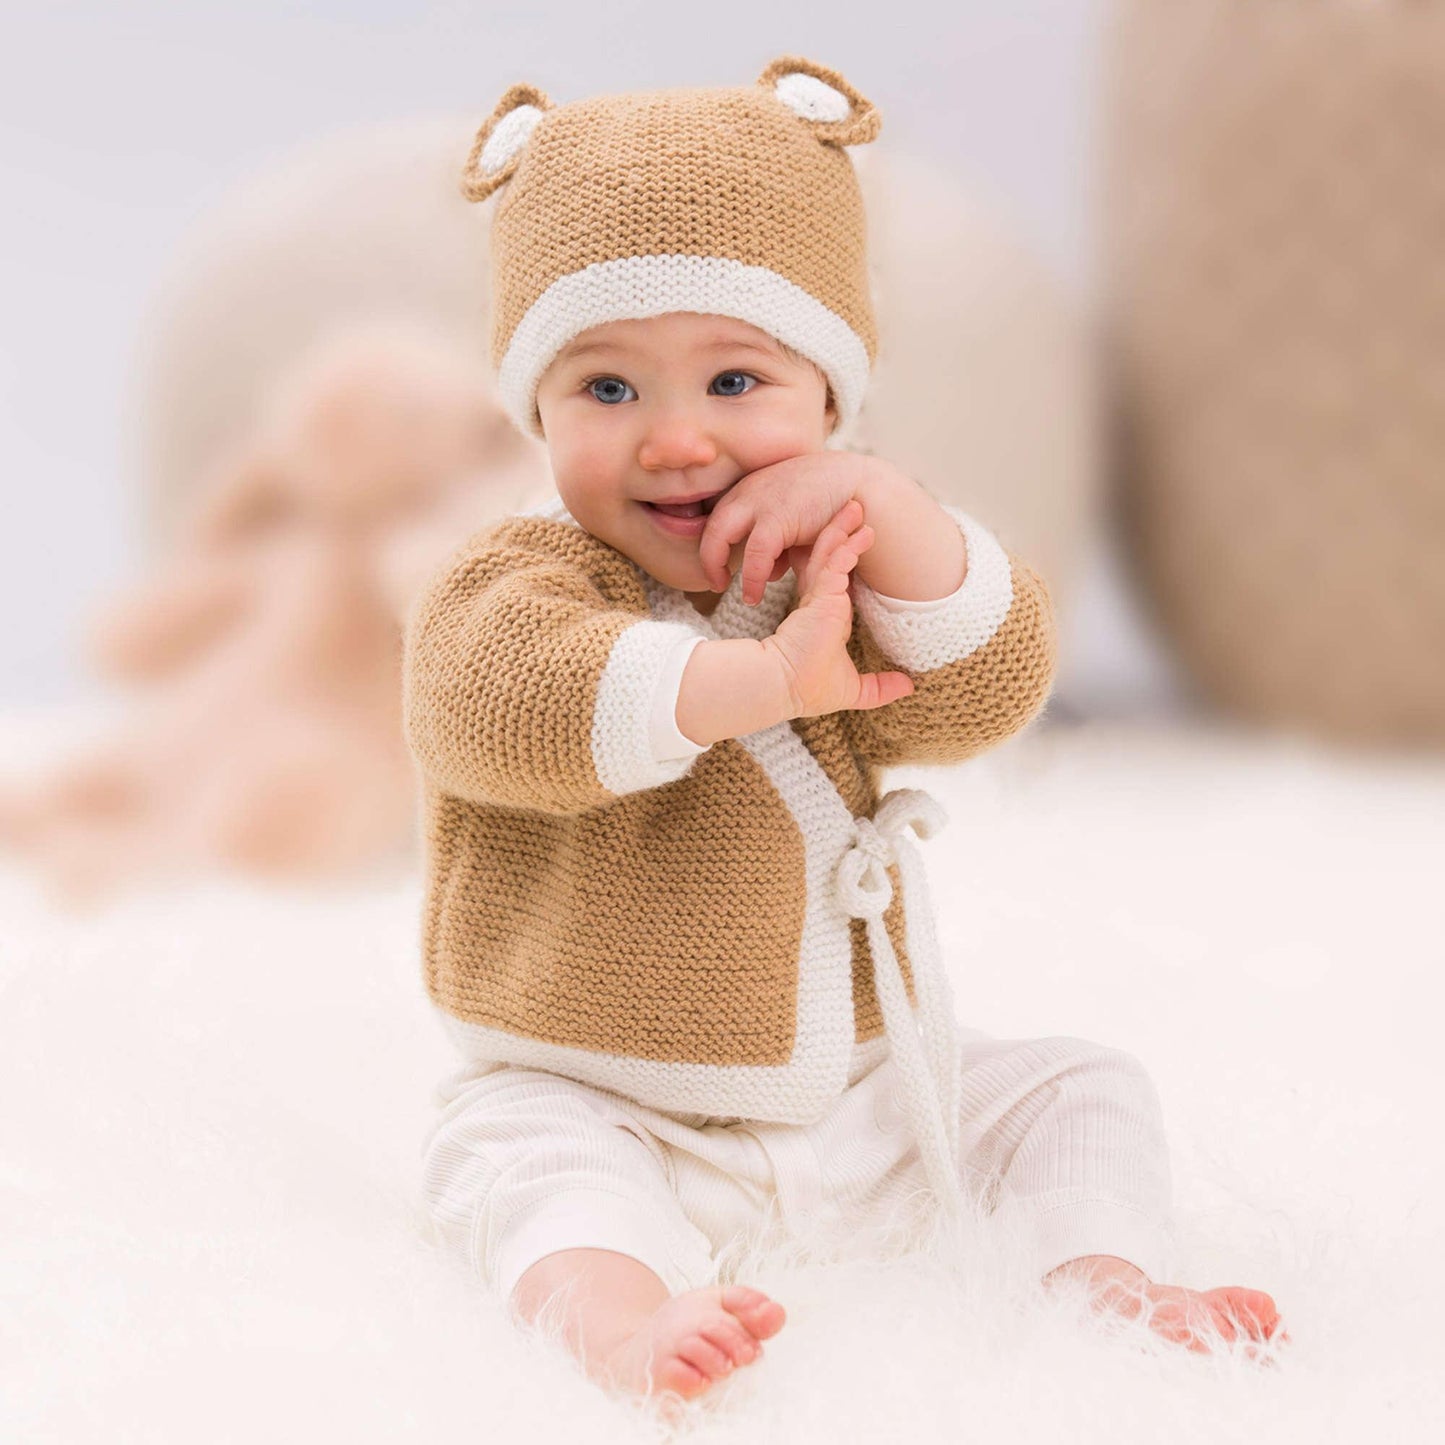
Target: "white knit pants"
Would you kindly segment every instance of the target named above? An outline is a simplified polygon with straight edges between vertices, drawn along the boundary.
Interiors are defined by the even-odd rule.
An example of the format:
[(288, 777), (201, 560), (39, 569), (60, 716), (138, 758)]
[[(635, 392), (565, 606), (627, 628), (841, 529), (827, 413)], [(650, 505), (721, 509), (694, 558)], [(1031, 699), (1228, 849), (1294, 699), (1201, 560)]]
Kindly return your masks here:
[[(444, 1241), (505, 1298), (530, 1265), (556, 1250), (581, 1247), (611, 1249), (641, 1260), (675, 1292), (717, 1282), (720, 1251), (765, 1223), (795, 1232), (839, 1222), (880, 1225), (925, 1186), (919, 1152), (909, 1133), (890, 1061), (886, 1060), (843, 1094), (819, 1121), (806, 1125), (722, 1121), (664, 1113), (560, 1075), (508, 1065), (466, 1066), (436, 1090), (443, 1111), (422, 1148), (425, 1204)], [(1116, 1254), (1160, 1281), (1166, 1263), (1171, 1176), (1157, 1092), (1140, 1063), (1129, 1053), (1072, 1037), (1009, 1041), (963, 1029), (961, 1155), (966, 1188), (989, 1211), (1005, 1207), (1026, 1214), (1037, 1275), (1081, 1254)]]

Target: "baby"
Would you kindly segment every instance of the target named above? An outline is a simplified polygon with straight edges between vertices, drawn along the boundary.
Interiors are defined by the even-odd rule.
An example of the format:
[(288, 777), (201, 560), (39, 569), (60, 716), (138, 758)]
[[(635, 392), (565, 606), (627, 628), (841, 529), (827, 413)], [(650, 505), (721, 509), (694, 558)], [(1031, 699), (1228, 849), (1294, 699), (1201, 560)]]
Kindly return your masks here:
[(1162, 1285), (1171, 1178), (1156, 1094), (1137, 1059), (1081, 1039), (1000, 1040), (956, 1024), (920, 864), (903, 830), (930, 836), (945, 817), (921, 790), (877, 791), (884, 767), (965, 760), (1015, 732), (1044, 706), (1054, 661), (1047, 591), (984, 527), (881, 460), (828, 447), (858, 409), (877, 347), (865, 271), (863, 205), (845, 148), (874, 138), (876, 110), (834, 71), (791, 56), (769, 65), (755, 86), (614, 96), (555, 107), (533, 87), (513, 86), (481, 129), (465, 172), (470, 198), (500, 194), (493, 219), (494, 349), (502, 398), (520, 426), (547, 441), (558, 497), (469, 538), (425, 589), (407, 622), (405, 729), (424, 781), (429, 870), (423, 943), (427, 993), (467, 1062), (438, 1093), (444, 1107), (425, 1149), (425, 1198), (441, 1233), (528, 1322), (551, 1304), (570, 1348), (599, 1382), (690, 1398), (759, 1356), (785, 1311), (758, 1289), (723, 1281), (725, 1251), (767, 1217), (797, 1231), (884, 1223), (922, 1196), (947, 1214), (972, 1201), (1025, 1221), (1038, 1278), (1088, 1280), (1096, 1305), (1149, 1316), (1154, 1329), (1197, 1350), (1212, 1333), (1268, 1340), (1280, 1322), (1268, 1294)]

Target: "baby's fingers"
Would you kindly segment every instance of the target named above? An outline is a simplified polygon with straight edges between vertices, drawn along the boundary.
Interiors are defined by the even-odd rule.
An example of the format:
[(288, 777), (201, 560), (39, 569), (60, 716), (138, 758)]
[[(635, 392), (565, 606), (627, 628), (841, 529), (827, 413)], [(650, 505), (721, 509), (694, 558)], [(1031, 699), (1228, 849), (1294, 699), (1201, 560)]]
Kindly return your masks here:
[(755, 520), (750, 508), (740, 504), (726, 505), (720, 503), (705, 525), (699, 544), (699, 560), (711, 587), (720, 592), (728, 590), (732, 575), (731, 563), (734, 548), (750, 535)]
[(880, 707), (909, 695), (916, 689), (913, 680), (904, 672), (892, 671), (883, 673), (859, 675), (860, 691), (854, 708), (860, 710)]
[(820, 573), (836, 546), (848, 536), (863, 515), (861, 504), (851, 498), (822, 528), (808, 550), (803, 569), (799, 573), (799, 597), (807, 595), (814, 577)]
[(765, 584), (773, 570), (779, 556), (783, 554), (792, 539), (788, 536), (781, 520), (770, 514), (766, 514), (756, 520), (744, 548), (742, 595), (744, 603), (755, 604), (761, 600)]
[[(810, 576), (807, 596), (827, 596), (846, 591), (848, 575), (856, 565), (860, 555), (873, 541), (873, 529), (865, 523), (850, 534), (845, 532), (826, 552), (821, 546), (816, 546), (808, 569)], [(820, 534), (819, 543), (825, 538)]]

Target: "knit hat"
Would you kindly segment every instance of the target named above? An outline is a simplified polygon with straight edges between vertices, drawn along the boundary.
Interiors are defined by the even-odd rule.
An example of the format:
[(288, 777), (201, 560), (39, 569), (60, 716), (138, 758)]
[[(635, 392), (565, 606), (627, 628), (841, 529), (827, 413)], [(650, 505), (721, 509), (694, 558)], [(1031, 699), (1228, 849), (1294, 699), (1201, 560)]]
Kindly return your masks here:
[(868, 285), (864, 204), (845, 146), (869, 142), (878, 134), (880, 115), (838, 73), (803, 58), (773, 60), (754, 85), (726, 88), (688, 88), (605, 96), (556, 107), (531, 85), (512, 85), (478, 132), (462, 176), (463, 194), (478, 202), (503, 186), (492, 221), (493, 310), (492, 351), (502, 402), (523, 431), (542, 435), (535, 400), (538, 381), (560, 350), (577, 334), (609, 321), (682, 311), (726, 315), (754, 325), (814, 362), (827, 377), (842, 426), (857, 414), (877, 347)]

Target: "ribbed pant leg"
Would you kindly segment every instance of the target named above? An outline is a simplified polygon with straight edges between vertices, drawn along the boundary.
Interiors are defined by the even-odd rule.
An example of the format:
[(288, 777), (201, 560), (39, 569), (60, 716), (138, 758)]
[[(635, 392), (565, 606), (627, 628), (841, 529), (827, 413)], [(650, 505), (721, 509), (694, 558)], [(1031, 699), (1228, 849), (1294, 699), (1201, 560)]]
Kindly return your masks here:
[(714, 1282), (725, 1283), (734, 1275), (737, 1255), (777, 1220), (779, 1202), (772, 1155), (764, 1149), (750, 1126), (723, 1122), (683, 1123), (676, 1117), (645, 1110), (641, 1116), (651, 1134), (667, 1153), (679, 1204), (691, 1222), (711, 1244), (718, 1273)]
[(709, 1241), (686, 1217), (671, 1186), (670, 1168), (663, 1151), (614, 1096), (569, 1079), (539, 1071), (505, 1067), (458, 1084), (422, 1149), (424, 1202), (447, 1247), (461, 1255), (505, 1299), (531, 1264), (556, 1250), (585, 1247), (613, 1250), (639, 1260), (661, 1277), (673, 1293), (711, 1282), (712, 1262)]
[(1033, 1252), (1033, 1267), (1039, 1277), (1072, 1258), (1097, 1254), (1120, 1256), (1160, 1282), (1170, 1259), (1168, 1224), (1173, 1183), (1158, 1091), (1141, 1063), (1128, 1052), (1077, 1038), (1055, 1037), (1033, 1040), (1003, 1040), (966, 1030), (963, 1051), (960, 1151), (967, 1186), (987, 1208), (1025, 1223)]

